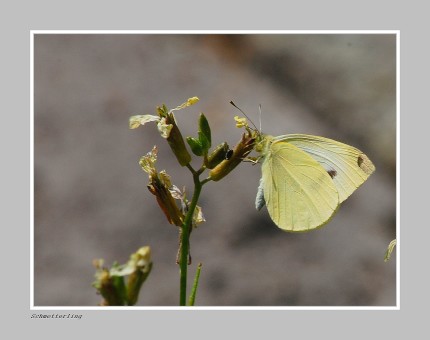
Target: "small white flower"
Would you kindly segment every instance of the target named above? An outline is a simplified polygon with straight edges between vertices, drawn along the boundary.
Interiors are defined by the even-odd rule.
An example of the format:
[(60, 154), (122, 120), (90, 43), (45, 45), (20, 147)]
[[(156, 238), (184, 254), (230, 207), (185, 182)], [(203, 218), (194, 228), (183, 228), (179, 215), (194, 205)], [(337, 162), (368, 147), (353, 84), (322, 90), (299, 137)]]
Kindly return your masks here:
[[(149, 122), (157, 122), (157, 127), (162, 137), (167, 139), (170, 135), (173, 125), (166, 123), (166, 117), (161, 117), (154, 115), (134, 115), (129, 118), (129, 129), (135, 129), (139, 127), (144, 125)], [(187, 102), (183, 103), (175, 108), (169, 111), (169, 115), (170, 115), (172, 119), (175, 119), (173, 115), (173, 111), (179, 110), (185, 108), (194, 104), (200, 100), (196, 97), (192, 97), (187, 100)]]

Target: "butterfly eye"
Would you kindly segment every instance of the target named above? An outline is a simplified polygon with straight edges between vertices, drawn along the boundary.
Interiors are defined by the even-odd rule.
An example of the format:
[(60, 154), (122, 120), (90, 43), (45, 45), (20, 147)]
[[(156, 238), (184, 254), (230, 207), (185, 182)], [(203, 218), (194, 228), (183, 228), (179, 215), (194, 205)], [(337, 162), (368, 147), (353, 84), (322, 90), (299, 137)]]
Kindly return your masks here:
[(225, 157), (226, 160), (228, 160), (232, 157), (233, 153), (233, 150), (229, 149), (226, 154)]

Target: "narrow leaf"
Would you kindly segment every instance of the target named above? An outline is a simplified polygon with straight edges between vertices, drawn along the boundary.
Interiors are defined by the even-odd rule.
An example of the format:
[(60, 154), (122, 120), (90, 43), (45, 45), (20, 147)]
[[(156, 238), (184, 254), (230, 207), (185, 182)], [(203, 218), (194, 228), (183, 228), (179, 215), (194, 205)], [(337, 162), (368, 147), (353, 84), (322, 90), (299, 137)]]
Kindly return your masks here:
[(202, 266), (202, 263), (199, 263), (197, 268), (195, 277), (192, 289), (191, 294), (189, 298), (189, 306), (194, 306), (196, 296), (199, 280), (201, 270)]
[(397, 242), (395, 238), (394, 240), (391, 241), (387, 248), (384, 259), (384, 262), (387, 262), (390, 258), (393, 250), (396, 245)]

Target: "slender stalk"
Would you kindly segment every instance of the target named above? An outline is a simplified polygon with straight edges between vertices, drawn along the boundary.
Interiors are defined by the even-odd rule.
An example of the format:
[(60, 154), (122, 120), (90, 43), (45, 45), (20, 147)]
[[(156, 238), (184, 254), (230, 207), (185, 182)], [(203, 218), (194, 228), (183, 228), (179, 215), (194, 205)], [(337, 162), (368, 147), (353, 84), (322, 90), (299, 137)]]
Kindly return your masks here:
[(210, 179), (212, 178), (207, 178), (201, 181), (202, 186), (203, 185), (212, 180)]
[(193, 285), (190, 297), (189, 298), (189, 306), (194, 306), (196, 296), (199, 280), (201, 270), (202, 266), (202, 263), (199, 263), (197, 268)]
[(196, 172), (190, 163), (189, 162), (186, 166), (191, 172), (194, 176), (197, 172), (197, 170)]
[(200, 181), (198, 172), (193, 172), (194, 186), (194, 191), (192, 199), (186, 216), (182, 227), (181, 240), (181, 250), (179, 266), (180, 266), (180, 306), (186, 306), (187, 276), (189, 248), (189, 240), (190, 232), (194, 211), (198, 201), (201, 191), (203, 185)]

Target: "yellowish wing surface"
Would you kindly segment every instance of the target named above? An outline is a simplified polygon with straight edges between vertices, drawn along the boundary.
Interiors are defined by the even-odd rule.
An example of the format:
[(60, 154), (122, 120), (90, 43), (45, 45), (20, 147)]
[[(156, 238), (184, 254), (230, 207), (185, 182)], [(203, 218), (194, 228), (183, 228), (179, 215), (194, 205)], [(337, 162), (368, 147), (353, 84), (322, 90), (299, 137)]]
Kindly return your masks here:
[(367, 156), (361, 151), (351, 146), (327, 138), (316, 136), (301, 134), (292, 134), (274, 138), (275, 141), (284, 141), (294, 145), (307, 153), (325, 168), (331, 177), (339, 194), (339, 204), (345, 200), (374, 172), (375, 168), (373, 164)]
[(337, 190), (329, 174), (316, 160), (295, 146), (284, 141), (273, 141), (264, 152), (264, 158), (262, 166), (262, 185), (264, 193), (264, 198), (269, 214), (277, 226), (286, 231), (293, 232), (305, 232), (319, 227), (327, 223), (338, 207), (339, 201)]

